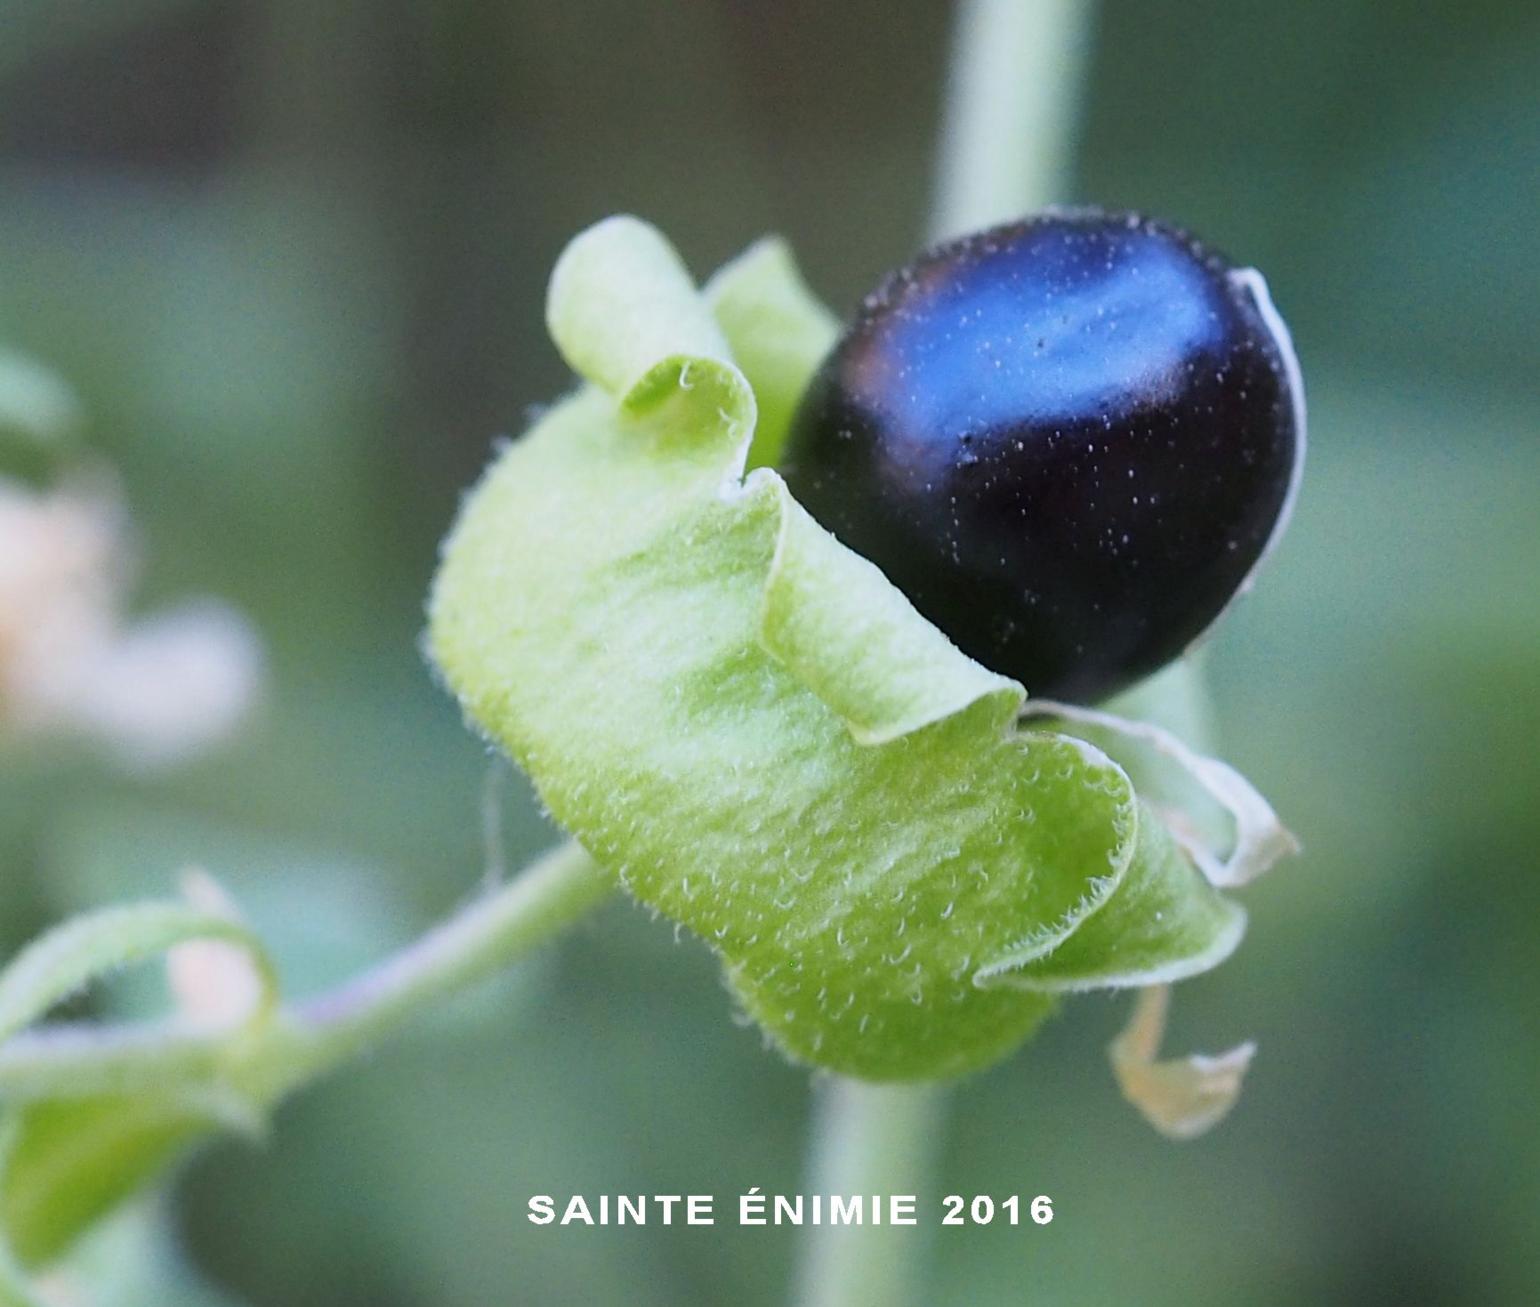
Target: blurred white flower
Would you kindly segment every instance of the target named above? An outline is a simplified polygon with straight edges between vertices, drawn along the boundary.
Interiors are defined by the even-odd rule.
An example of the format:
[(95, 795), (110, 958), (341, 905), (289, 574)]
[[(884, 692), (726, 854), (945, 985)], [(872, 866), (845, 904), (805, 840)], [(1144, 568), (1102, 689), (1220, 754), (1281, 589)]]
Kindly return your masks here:
[(16, 444), (23, 442), (39, 448), (61, 449), (72, 440), (81, 425), (80, 407), (70, 389), (43, 365), (28, 357), (0, 347), (0, 439)]
[(131, 623), (123, 609), (133, 571), (128, 522), (115, 492), (108, 484), (75, 482), (43, 491), (0, 476), (0, 740), (74, 736), (104, 746), (129, 767), (156, 767), (186, 759), (226, 735), (252, 705), (261, 675), (261, 647), (250, 623), (226, 604), (203, 598)]

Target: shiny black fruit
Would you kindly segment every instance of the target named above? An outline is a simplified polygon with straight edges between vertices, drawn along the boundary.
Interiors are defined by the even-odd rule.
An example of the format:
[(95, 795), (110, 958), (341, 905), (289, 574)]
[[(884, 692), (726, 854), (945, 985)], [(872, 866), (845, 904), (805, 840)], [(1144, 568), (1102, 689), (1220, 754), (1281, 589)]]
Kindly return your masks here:
[(793, 425), (782, 470), (798, 500), (846, 545), (871, 560), (966, 653), (1039, 695), (1083, 702), (1097, 701), (1168, 663), (1205, 630), (1244, 584), (1288, 516), (1304, 445), (1302, 394), (1289, 338), (1257, 272), (1235, 269), (1184, 232), (1138, 216), (1091, 211), (1053, 211), (935, 248), (891, 275), (869, 299), (811, 383)]

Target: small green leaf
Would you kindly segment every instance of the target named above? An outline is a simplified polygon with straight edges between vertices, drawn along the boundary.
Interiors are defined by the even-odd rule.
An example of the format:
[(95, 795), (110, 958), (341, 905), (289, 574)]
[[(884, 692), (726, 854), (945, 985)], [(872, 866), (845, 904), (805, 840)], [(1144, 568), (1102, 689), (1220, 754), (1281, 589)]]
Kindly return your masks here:
[[(736, 998), (790, 1056), (872, 1080), (941, 1077), (982, 1067), (1011, 1049), (1043, 1018), (1061, 989), (1135, 983), (1210, 967), (1233, 948), (1244, 924), (1138, 801), (1125, 772), (1095, 747), (1065, 735), (1015, 726), (1023, 689), (963, 656), (870, 563), (845, 549), (804, 512), (770, 468), (744, 475), (756, 417), (783, 424), (830, 338), (828, 314), (812, 311), (783, 251), (748, 255), (699, 296), (662, 236), (634, 219), (614, 219), (576, 238), (554, 273), (547, 315), (563, 355), (594, 384), (557, 406), (493, 465), (456, 524), (431, 598), (430, 649), (471, 716), (528, 770), (553, 814), (638, 898), (692, 929), (722, 955)], [(712, 302), (721, 314), (720, 332), (702, 319)]]
[(14, 1116), (17, 1134), (8, 1165), (0, 1175), (0, 1224), (18, 1260), (27, 1267), (42, 1266), (65, 1251), (80, 1233), (156, 1176), (191, 1144), (233, 1123), (220, 1103), (199, 1097), (169, 1094), (61, 1100), (31, 1105)]
[[(76, 1097), (62, 1086), (58, 1095), (15, 1107), (7, 1118), (12, 1141), (0, 1170), (0, 1238), (26, 1266), (41, 1264), (56, 1256), (86, 1227), (149, 1180), (189, 1143), (223, 1127), (252, 1131), (261, 1125), (252, 1099), (225, 1085), (217, 1074), (182, 1080), (169, 1060), (163, 1080), (138, 1092)], [(276, 977), (261, 943), (244, 927), (225, 916), (172, 902), (116, 907), (79, 917), (50, 931), (23, 950), (0, 975), (0, 1043), (21, 1031), (60, 1001), (115, 968), (192, 940), (218, 940), (238, 946), (249, 955), (261, 985), (261, 998), (249, 1022), (254, 1025), (270, 1012), (277, 999)]]
[[(9, 1236), (9, 1229), (0, 1212), (0, 1307), (36, 1307), (37, 1300), (28, 1283), (25, 1271), (18, 1259)], [(0, 1112), (0, 1185), (4, 1182), (20, 1133), (20, 1125), (14, 1114)]]
[(152, 956), (182, 941), (204, 939), (227, 941), (248, 951), (260, 976), (263, 996), (259, 1017), (277, 1002), (277, 980), (262, 944), (242, 925), (225, 917), (170, 901), (115, 907), (78, 917), (51, 930), (23, 949), (0, 974), (0, 1044), (93, 980), (118, 967)]

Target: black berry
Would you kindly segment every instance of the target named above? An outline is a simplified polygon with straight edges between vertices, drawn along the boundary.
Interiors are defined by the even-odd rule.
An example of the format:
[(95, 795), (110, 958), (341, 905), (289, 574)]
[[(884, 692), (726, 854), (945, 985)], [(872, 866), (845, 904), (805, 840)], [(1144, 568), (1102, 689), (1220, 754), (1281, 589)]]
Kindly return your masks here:
[(1257, 273), (1238, 270), (1180, 230), (1139, 216), (1095, 211), (1053, 211), (935, 248), (894, 273), (869, 297), (810, 385), (793, 425), (782, 470), (799, 501), (844, 543), (873, 562), (965, 652), (1042, 696), (1087, 702), (1102, 699), (1174, 659), (1209, 626), (1247, 579), (1287, 514), (1304, 441), (1302, 400), (1291, 346)]

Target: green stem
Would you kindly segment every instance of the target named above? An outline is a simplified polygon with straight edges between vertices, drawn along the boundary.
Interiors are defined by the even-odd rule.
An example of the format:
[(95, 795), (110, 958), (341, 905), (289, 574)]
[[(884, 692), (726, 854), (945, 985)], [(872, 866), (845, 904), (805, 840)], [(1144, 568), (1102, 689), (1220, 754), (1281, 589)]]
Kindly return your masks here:
[(964, 0), (960, 7), (944, 112), (931, 236), (940, 239), (994, 225), (1066, 196), (1094, 5), (1088, 0)]
[[(1065, 196), (1093, 6), (1090, 0), (964, 0), (960, 7), (943, 124), (931, 237), (941, 239), (1005, 221)], [(815, 1108), (808, 1193), (877, 1196), (925, 1193), (934, 1167), (945, 1112), (946, 1085), (875, 1085), (834, 1077), (821, 1084)], [(798, 1300), (802, 1307), (890, 1307), (920, 1299), (925, 1226), (936, 1214), (921, 1206), (918, 1226), (813, 1226), (804, 1248)]]
[(227, 1045), (225, 1037), (193, 1032), (172, 1021), (120, 1026), (50, 1026), (16, 1036), (0, 1047), (0, 1100), (17, 1105), (57, 1097), (89, 1097), (102, 1094), (131, 1093), (141, 1088), (212, 1080), (216, 1077)]
[[(797, 1301), (801, 1307), (890, 1307), (929, 1300), (922, 1291), (923, 1259), (935, 1210), (930, 1190), (945, 1108), (945, 1086), (939, 1083), (880, 1085), (832, 1076), (819, 1084), (806, 1195), (822, 1195), (826, 1207), (831, 1196), (863, 1196), (865, 1204), (880, 1203), (884, 1224), (811, 1226), (805, 1243)], [(915, 1196), (914, 1225), (889, 1225), (891, 1197)]]
[(568, 843), (543, 856), (511, 881), (478, 900), (375, 969), (329, 993), (300, 1006), (295, 1015), (331, 1062), (348, 1059), (451, 993), (489, 976), (567, 927), (611, 895), (615, 886), (577, 843)]
[(280, 1010), (254, 1031), (218, 1036), (191, 1032), (172, 1023), (102, 1030), (65, 1028), (19, 1035), (0, 1048), (0, 1100), (18, 1104), (45, 1098), (128, 1092), (229, 1078), (256, 1103), (269, 1105), (290, 1089), (348, 1059), (403, 1026), (446, 995), (490, 975), (545, 942), (609, 896), (614, 886), (577, 844), (567, 844), (542, 857), (513, 880), (482, 896), (386, 962), (332, 991)]

